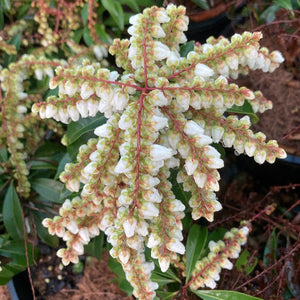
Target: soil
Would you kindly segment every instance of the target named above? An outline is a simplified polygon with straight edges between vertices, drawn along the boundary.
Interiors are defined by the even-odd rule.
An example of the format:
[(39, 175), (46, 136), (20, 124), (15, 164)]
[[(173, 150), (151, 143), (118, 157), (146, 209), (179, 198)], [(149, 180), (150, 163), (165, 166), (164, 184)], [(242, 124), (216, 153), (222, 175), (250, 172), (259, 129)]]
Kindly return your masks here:
[(108, 253), (104, 252), (100, 261), (95, 258), (89, 258), (85, 263), (84, 272), (78, 274), (74, 272), (72, 266), (64, 267), (60, 264), (60, 259), (56, 257), (55, 253), (43, 256), (39, 262), (37, 267), (33, 269), (32, 276), (37, 300), (51, 300), (55, 297), (56, 300), (63, 300), (67, 299), (78, 300), (117, 300), (121, 299), (128, 300), (133, 299), (130, 297), (126, 297), (126, 294), (120, 290), (117, 284), (113, 282), (115, 276), (108, 267)]

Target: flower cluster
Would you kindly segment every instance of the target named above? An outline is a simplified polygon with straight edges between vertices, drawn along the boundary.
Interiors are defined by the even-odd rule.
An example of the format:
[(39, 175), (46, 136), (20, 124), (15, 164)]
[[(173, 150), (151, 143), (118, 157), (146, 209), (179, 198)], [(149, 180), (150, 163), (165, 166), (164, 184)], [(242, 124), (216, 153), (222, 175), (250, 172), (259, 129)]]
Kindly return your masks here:
[[(38, 94), (27, 94), (24, 87), (24, 81), (33, 76), (38, 80), (42, 80), (43, 76), (53, 77), (53, 68), (66, 63), (58, 60), (50, 60), (43, 56), (39, 57), (32, 55), (24, 55), (16, 62), (10, 64), (8, 68), (1, 69), (0, 76), (1, 89), (4, 93), (1, 103), (1, 121), (3, 130), (0, 135), (0, 145), (3, 147), (7, 146), (10, 156), (8, 163), (8, 168), (13, 168), (13, 175), (18, 183), (17, 189), (20, 195), (28, 198), (30, 190), (30, 184), (27, 177), (29, 173), (25, 162), (31, 152), (34, 151), (45, 133), (46, 128), (42, 123), (38, 127), (36, 117), (31, 114), (29, 108), (33, 103), (38, 101), (42, 97)], [(47, 128), (57, 132), (61, 131), (60, 126), (50, 119), (46, 122)]]
[(237, 259), (241, 250), (241, 246), (245, 244), (247, 240), (247, 236), (249, 232), (249, 228), (246, 225), (238, 229), (234, 228), (225, 234), (224, 239), (217, 242), (210, 241), (208, 246), (210, 251), (208, 255), (200, 260), (196, 262), (195, 267), (192, 274), (192, 279), (189, 284), (190, 288), (194, 290), (198, 289), (201, 287), (208, 287), (212, 289), (216, 288), (216, 283), (220, 278), (219, 274), (222, 268), (230, 270), (233, 268), (233, 264), (229, 260), (228, 258)]
[[(234, 115), (227, 116), (226, 111), (234, 106), (243, 106), (246, 100), (256, 110), (263, 111), (270, 108), (270, 103), (260, 93), (229, 83), (226, 77), (236, 78), (239, 73), (244, 74), (248, 68), (272, 71), (282, 60), (280, 53), (275, 51), (270, 54), (259, 46), (260, 33), (247, 33), (233, 36), (231, 41), (224, 38), (210, 39), (203, 45), (197, 45), (185, 58), (180, 55), (180, 44), (186, 41), (184, 33), (188, 24), (184, 7), (170, 4), (166, 9), (155, 7), (145, 9), (143, 13), (130, 18), (130, 40), (115, 40), (109, 51), (115, 56), (118, 67), (123, 69), (123, 74), (104, 68), (98, 63), (90, 63), (86, 60), (56, 69), (56, 76), (50, 81), (50, 88), (59, 88), (59, 95), (50, 97), (46, 101), (35, 104), (32, 110), (43, 118), (52, 118), (65, 123), (101, 113), (107, 118), (107, 122), (94, 130), (95, 137), (80, 147), (76, 162), (67, 164), (60, 178), (71, 192), (81, 192), (80, 197), (66, 200), (57, 216), (42, 222), (49, 232), (63, 238), (68, 246), (58, 251), (63, 263), (77, 262), (86, 244), (102, 230), (113, 247), (109, 253), (122, 264), (126, 277), (133, 287), (135, 296), (141, 299), (152, 299), (155, 295), (156, 284), (151, 281), (150, 277), (153, 264), (145, 261), (144, 252), (145, 245), (151, 249), (151, 256), (158, 259), (160, 268), (164, 272), (168, 270), (170, 263), (177, 263), (185, 252), (182, 230), (182, 220), (186, 208), (180, 199), (176, 199), (170, 179), (170, 169), (178, 170), (177, 181), (192, 195), (189, 201), (193, 219), (205, 218), (212, 222), (215, 211), (222, 209), (215, 193), (219, 188), (219, 170), (224, 164), (219, 152), (213, 147), (213, 143), (221, 143), (226, 147), (233, 147), (236, 152), (253, 156), (259, 164), (266, 160), (271, 163), (277, 158), (284, 158), (286, 154), (274, 141), (266, 142), (263, 133), (254, 134), (249, 128), (250, 120), (247, 116), (240, 119)], [(194, 288), (205, 285), (212, 286), (221, 267), (229, 267), (228, 257), (235, 257), (239, 245), (244, 243), (247, 232), (244, 228), (227, 234), (223, 243), (210, 244), (211, 254), (207, 260), (217, 263), (213, 270), (205, 267), (209, 261), (199, 262), (196, 268)], [(219, 249), (223, 254), (213, 258), (218, 253)]]

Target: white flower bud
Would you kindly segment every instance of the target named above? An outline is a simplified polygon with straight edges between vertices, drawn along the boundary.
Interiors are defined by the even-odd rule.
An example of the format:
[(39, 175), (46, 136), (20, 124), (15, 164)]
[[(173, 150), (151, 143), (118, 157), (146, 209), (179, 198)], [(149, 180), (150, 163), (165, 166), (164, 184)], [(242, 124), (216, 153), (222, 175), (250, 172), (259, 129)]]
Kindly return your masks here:
[(209, 67), (206, 65), (199, 63), (198, 63), (195, 68), (195, 75), (202, 77), (210, 77), (214, 75), (214, 71)]
[(79, 117), (79, 113), (78, 111), (74, 105), (68, 105), (67, 107), (67, 111), (71, 120), (75, 122), (79, 120), (80, 116)]
[(265, 162), (266, 156), (266, 151), (264, 150), (259, 150), (255, 153), (254, 158), (254, 160), (259, 164), (263, 164)]
[(162, 257), (159, 257), (158, 262), (159, 260), (159, 265), (162, 272), (166, 272), (169, 268), (170, 262), (170, 258), (166, 256)]
[(42, 80), (43, 76), (43, 71), (41, 69), (37, 69), (34, 71), (36, 79), (38, 80)]
[(98, 127), (94, 130), (94, 134), (100, 137), (102, 137), (109, 138), (111, 134), (110, 125), (107, 123), (104, 124)]
[(185, 163), (184, 168), (185, 166), (186, 171), (189, 176), (194, 174), (194, 173), (198, 166), (198, 161), (196, 159), (192, 159), (194, 158), (190, 156), (186, 159)]
[(135, 218), (131, 218), (126, 220), (125, 220), (122, 225), (124, 230), (124, 232), (127, 238), (129, 238), (133, 236), (134, 236), (135, 229), (137, 224), (137, 222)]
[(86, 244), (90, 241), (89, 231), (88, 228), (84, 227), (86, 228), (81, 228), (79, 231), (79, 235), (83, 243)]
[(178, 253), (182, 255), (185, 253), (185, 248), (183, 244), (178, 240), (174, 238), (173, 238), (166, 244), (166, 248), (171, 251)]
[(168, 57), (170, 53), (168, 46), (158, 41), (156, 41), (154, 42), (153, 51), (153, 59), (156, 60), (162, 60)]
[(87, 99), (94, 93), (94, 89), (89, 85), (89, 82), (84, 82), (81, 87), (81, 98), (83, 99)]
[(56, 107), (52, 104), (51, 103), (46, 106), (45, 114), (46, 118), (51, 118), (55, 115), (57, 114), (57, 107)]
[(76, 102), (76, 107), (82, 117), (84, 118), (88, 117), (88, 111), (87, 102), (82, 100)]
[(154, 38), (162, 38), (166, 36), (165, 32), (164, 31), (160, 25), (153, 25), (151, 28), (151, 33)]
[(118, 256), (123, 265), (127, 264), (127, 261), (128, 263), (130, 257), (130, 253), (129, 251), (125, 249), (126, 250), (122, 250), (120, 251)]
[(158, 161), (168, 159), (172, 157), (173, 155), (173, 150), (157, 144), (154, 144), (150, 146), (150, 156), (153, 161)]
[(184, 132), (188, 135), (194, 136), (195, 135), (202, 135), (204, 133), (204, 129), (198, 125), (198, 124), (191, 120), (190, 120), (188, 121), (187, 121), (184, 127)]

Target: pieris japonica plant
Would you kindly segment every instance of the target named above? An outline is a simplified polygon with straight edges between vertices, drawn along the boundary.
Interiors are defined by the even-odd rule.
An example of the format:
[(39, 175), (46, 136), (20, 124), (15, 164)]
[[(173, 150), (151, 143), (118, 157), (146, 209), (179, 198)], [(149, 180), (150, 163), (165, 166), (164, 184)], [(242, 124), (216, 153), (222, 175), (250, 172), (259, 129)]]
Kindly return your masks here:
[[(169, 274), (174, 266), (177, 270), (177, 276), (186, 279), (177, 292), (171, 295), (186, 298), (189, 290), (207, 300), (206, 288), (215, 289), (222, 268), (230, 269), (234, 266), (229, 259), (237, 258), (249, 232), (250, 223), (245, 222), (227, 232), (221, 240), (208, 242), (206, 251), (201, 251), (205, 243), (204, 230), (188, 235), (187, 244), (185, 248), (182, 220), (187, 213), (195, 220), (205, 218), (211, 223), (214, 219), (214, 213), (223, 208), (216, 196), (219, 186), (220, 176), (218, 170), (225, 165), (215, 144), (233, 148), (238, 155), (244, 153), (260, 164), (266, 162), (273, 163), (276, 158), (285, 158), (285, 151), (273, 140), (267, 142), (264, 134), (251, 132), (249, 114), (241, 117), (234, 112), (243, 112), (243, 108), (248, 107), (248, 111), (261, 113), (272, 107), (272, 103), (264, 97), (260, 91), (252, 91), (231, 82), (241, 74), (245, 75), (251, 70), (274, 71), (284, 59), (278, 51), (270, 52), (258, 44), (263, 35), (259, 32), (236, 34), (229, 40), (225, 38), (209, 38), (205, 44), (196, 43), (188, 53), (183, 53), (181, 45), (186, 45), (187, 40), (185, 35), (188, 25), (184, 7), (170, 4), (165, 8), (152, 7), (130, 18), (129, 39), (115, 39), (109, 50), (110, 54), (115, 56), (117, 69), (111, 70), (86, 60), (56, 68), (56, 76), (50, 80), (50, 89), (59, 88), (58, 96), (49, 96), (47, 101), (34, 104), (31, 110), (42, 118), (50, 118), (66, 123), (88, 117), (101, 118), (103, 124), (94, 129), (94, 137), (89, 139), (87, 143), (80, 146), (76, 161), (66, 164), (60, 178), (69, 191), (81, 194), (65, 201), (56, 217), (44, 219), (43, 225), (48, 228), (50, 234), (63, 238), (67, 246), (57, 252), (64, 264), (77, 263), (86, 245), (103, 231), (112, 247), (110, 253), (122, 266), (128, 280), (133, 288), (133, 294), (140, 299), (153, 299), (161, 283), (151, 276), (156, 261), (162, 273)], [(183, 186), (183, 191), (189, 198), (187, 204), (174, 193), (174, 184)], [(201, 239), (203, 245), (190, 248)], [(151, 249), (151, 255), (145, 256), (146, 249)], [(171, 180), (171, 173), (176, 175), (175, 180)], [(161, 289), (157, 295), (164, 295)]]

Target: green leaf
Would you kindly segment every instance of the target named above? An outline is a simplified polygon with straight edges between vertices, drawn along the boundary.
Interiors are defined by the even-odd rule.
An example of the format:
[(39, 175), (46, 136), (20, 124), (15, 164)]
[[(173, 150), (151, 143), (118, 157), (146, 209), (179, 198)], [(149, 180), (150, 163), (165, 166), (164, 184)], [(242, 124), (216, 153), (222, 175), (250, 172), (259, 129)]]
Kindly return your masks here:
[(207, 0), (190, 0), (193, 2), (203, 9), (208, 10), (210, 9), (209, 5)]
[(109, 258), (108, 265), (110, 269), (116, 276), (116, 280), (121, 290), (123, 290), (128, 296), (132, 295), (133, 289), (129, 282), (126, 279), (126, 277), (122, 267), (120, 263), (115, 259), (110, 256)]
[(30, 170), (44, 170), (42, 169), (51, 170), (56, 170), (57, 168), (57, 166), (53, 163), (43, 161), (33, 160), (31, 161), (29, 161)]
[(56, 174), (55, 175), (54, 179), (56, 180), (58, 179), (60, 174), (64, 169), (66, 164), (72, 161), (71, 160), (71, 159), (69, 154), (67, 152), (62, 158), (59, 163)]
[(8, 155), (7, 148), (0, 148), (0, 162), (6, 162), (8, 159)]
[(8, 283), (15, 274), (15, 273), (9, 270), (4, 266), (2, 266), (2, 269), (0, 273), (0, 285), (4, 285)]
[(171, 170), (171, 176), (170, 180), (172, 184), (172, 190), (174, 193), (177, 199), (178, 199), (184, 203), (186, 207), (189, 207), (188, 203), (190, 199), (191, 195), (191, 193), (189, 192), (185, 192), (181, 183), (178, 183), (176, 178), (178, 173), (177, 170)]
[(240, 255), (235, 264), (236, 268), (241, 272), (243, 272), (247, 274), (245, 275), (249, 275), (254, 269), (257, 264), (258, 260), (256, 257), (255, 257), (253, 262), (250, 262), (249, 259), (250, 254), (248, 250), (246, 248)]
[(109, 13), (114, 20), (118, 27), (122, 30), (124, 29), (124, 15), (122, 7), (120, 3), (115, 1), (107, 0), (101, 0), (102, 4), (104, 7)]
[(100, 232), (99, 236), (95, 237), (89, 244), (84, 247), (85, 251), (83, 251), (87, 254), (97, 258), (99, 261), (101, 258), (103, 250), (104, 236), (103, 232)]
[(170, 292), (160, 291), (156, 291), (157, 295), (161, 298), (159, 299), (166, 300), (170, 300), (174, 299), (174, 297), (179, 293), (177, 292)]
[(135, 13), (138, 13), (139, 11), (139, 7), (136, 0), (122, 0), (119, 2), (123, 5), (126, 5), (130, 7)]
[(181, 44), (180, 51), (180, 55), (183, 57), (187, 57), (188, 53), (194, 50), (195, 42), (196, 41), (188, 41), (188, 42), (182, 45)]
[(280, 7), (276, 5), (271, 5), (265, 10), (263, 12), (260, 16), (259, 19), (260, 19), (260, 23), (263, 22), (269, 23), (273, 21), (274, 21), (276, 12), (280, 9)]
[(262, 299), (238, 292), (233, 291), (221, 290), (203, 290), (195, 291), (193, 290), (192, 292), (204, 300), (262, 300)]
[(11, 182), (6, 194), (3, 205), (3, 221), (6, 229), (10, 236), (15, 240), (23, 240), (24, 238), (23, 222), (22, 215), (21, 207), (19, 199), (13, 184), (13, 182)]
[(274, 229), (271, 233), (271, 234), (267, 242), (265, 249), (264, 248), (263, 264), (266, 266), (270, 265), (271, 263), (276, 261), (277, 254), (277, 250), (278, 238), (276, 233), (276, 229)]
[(9, 42), (9, 44), (11, 44), (15, 46), (17, 50), (19, 50), (21, 45), (22, 37), (22, 33), (20, 32), (16, 34)]
[(88, 15), (89, 3), (85, 3), (83, 7), (81, 12), (81, 16), (83, 23), (83, 24), (85, 27), (87, 23)]
[(89, 47), (93, 44), (93, 40), (90, 34), (90, 32), (88, 28), (89, 27), (84, 27), (83, 34), (83, 39), (86, 45)]
[(186, 246), (186, 283), (188, 282), (191, 274), (194, 268), (196, 263), (200, 256), (207, 239), (208, 233), (207, 229), (206, 227), (202, 227), (197, 224), (194, 224), (191, 228), (189, 232), (189, 233)]
[(60, 194), (61, 194), (63, 188), (63, 184), (59, 182), (52, 179), (46, 178), (37, 178), (32, 181), (32, 188), (43, 198), (48, 201), (61, 204), (62, 202), (60, 198)]
[(153, 271), (151, 276), (151, 280), (159, 284), (159, 286), (161, 286), (165, 285), (169, 283), (176, 282), (174, 279), (166, 277), (161, 274), (164, 274), (159, 272)]
[[(24, 241), (18, 240), (20, 241), (10, 241), (0, 248), (0, 255), (4, 256), (5, 257), (12, 258), (14, 264), (21, 266), (27, 266), (26, 252), (25, 247)], [(38, 253), (38, 249), (31, 244), (32, 243), (27, 242), (27, 252), (29, 265), (31, 265), (35, 263), (35, 257), (36, 259)]]
[(273, 3), (281, 7), (282, 8), (289, 10), (292, 10), (293, 8), (291, 1), (292, 0), (276, 0), (272, 1), (275, 2)]
[(106, 33), (105, 28), (103, 24), (96, 24), (95, 27), (96, 32), (100, 40), (105, 43), (110, 44), (112, 43), (112, 40), (110, 36)]
[(246, 100), (245, 99), (243, 106), (237, 106), (235, 105), (231, 108), (227, 110), (227, 112), (243, 114), (249, 115), (251, 118), (252, 123), (255, 124), (259, 121), (258, 117), (253, 111), (251, 104)]
[(32, 4), (28, 3), (26, 4), (21, 4), (23, 5), (19, 7), (18, 10), (17, 18), (20, 19), (24, 17), (27, 13), (31, 5)]
[(0, 3), (0, 30), (3, 30), (4, 26), (4, 12), (3, 5), (3, 1), (1, 0)]
[(69, 145), (73, 143), (86, 133), (92, 131), (97, 127), (105, 123), (106, 119), (102, 114), (97, 114), (97, 116), (96, 117), (82, 118), (78, 120), (80, 121), (75, 122), (71, 122), (68, 126), (66, 135), (66, 139), (67, 145)]
[[(78, 29), (74, 31), (73, 30), (73, 34), (72, 38), (75, 43), (79, 44), (80, 41), (83, 35), (83, 29), (81, 28), (79, 29)], [(57, 96), (56, 94), (55, 96)]]
[(41, 212), (36, 211), (32, 211), (34, 222), (38, 236), (48, 245), (55, 248), (59, 246), (59, 240), (57, 236), (50, 235), (48, 231), (42, 224), (43, 218), (44, 220), (47, 216), (47, 215)]

